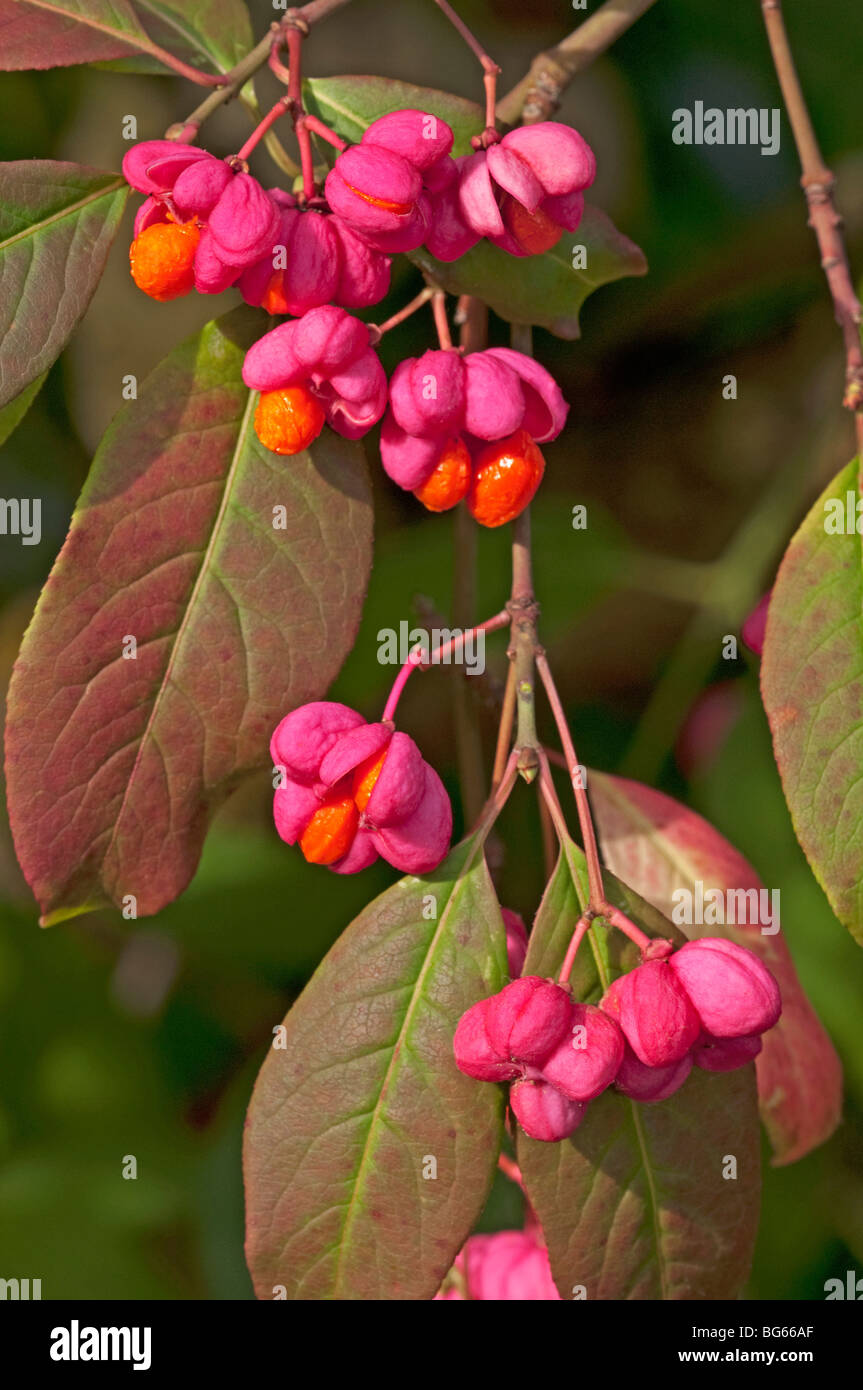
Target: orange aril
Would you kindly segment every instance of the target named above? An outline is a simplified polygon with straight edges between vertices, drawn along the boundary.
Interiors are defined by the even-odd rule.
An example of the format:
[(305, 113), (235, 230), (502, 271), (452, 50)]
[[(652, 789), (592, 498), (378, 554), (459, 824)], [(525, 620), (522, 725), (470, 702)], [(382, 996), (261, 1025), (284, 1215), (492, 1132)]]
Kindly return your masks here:
[(341, 793), (333, 795), (321, 805), (311, 818), (299, 840), (301, 851), (308, 862), (323, 865), (330, 865), (345, 855), (350, 848), (359, 825), (359, 813), (352, 796)]
[(563, 233), (563, 228), (539, 207), (532, 213), (508, 193), (500, 201), (500, 211), (506, 228), (522, 250), (529, 255), (541, 254), (556, 245)]
[(284, 290), (284, 270), (276, 270), (270, 280), (261, 302), (261, 306), (269, 313), (273, 315), (284, 315), (290, 313)]
[(200, 229), (194, 221), (183, 223), (168, 221), (155, 223), (143, 230), (131, 245), (129, 254), (132, 277), (141, 290), (158, 301), (168, 301), (189, 293), (194, 285), (194, 259), (200, 237)]
[(355, 803), (360, 812), (364, 811), (382, 770), (388, 751), (388, 747), (381, 753), (375, 753), (358, 765), (354, 773), (353, 782), (353, 795)]
[(293, 455), (303, 451), (321, 433), (325, 420), (324, 411), (316, 397), (302, 384), (262, 393), (256, 410), (254, 423), (257, 436), (267, 448), (280, 455)]
[(399, 203), (394, 201), (378, 198), (364, 192), (346, 183), (346, 187), (356, 196), (368, 204), (399, 215), (409, 214), (413, 210), (414, 204), (410, 203)]
[(459, 435), (447, 441), (433, 472), (421, 487), (414, 490), (414, 494), (428, 510), (435, 512), (445, 511), (457, 505), (467, 494), (471, 480), (471, 459), (468, 449)]
[(510, 521), (520, 514), (533, 498), (541, 481), (545, 467), (544, 457), (531, 436), (523, 428), (507, 437), (484, 446), (475, 457), (473, 480), (468, 500), (469, 511), (479, 523), (488, 527), (497, 527)]

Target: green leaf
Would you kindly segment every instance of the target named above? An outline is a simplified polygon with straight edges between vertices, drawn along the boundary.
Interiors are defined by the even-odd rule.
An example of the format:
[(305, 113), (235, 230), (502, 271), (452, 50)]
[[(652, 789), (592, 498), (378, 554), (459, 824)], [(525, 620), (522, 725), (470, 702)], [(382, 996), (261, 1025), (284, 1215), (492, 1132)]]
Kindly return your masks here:
[(20, 423), (45, 381), (47, 372), (41, 374), (13, 399), (0, 409), (0, 446), (4, 443)]
[(381, 77), (351, 75), (309, 79), (304, 85), (308, 106), (347, 140), (357, 142), (372, 122), (385, 114), (406, 108), (415, 108), (431, 113), (446, 121), (453, 130), (455, 139), (453, 154), (471, 153), (470, 137), (483, 131), (483, 109), (476, 103), (443, 91)]
[(161, 46), (176, 56), (195, 66), (200, 66), (202, 61), (218, 72), (228, 72), (254, 47), (254, 37), (247, 7), (243, 0), (132, 0), (135, 9), (142, 18), (151, 37)]
[[(515, 258), (484, 240), (457, 261), (443, 264), (421, 248), (409, 257), (438, 285), (452, 295), (471, 294), (480, 297), (508, 322), (539, 325), (565, 339), (579, 337), (579, 310), (593, 289), (622, 277), (646, 274), (647, 262), (639, 248), (616, 229), (605, 213), (589, 205), (577, 231), (565, 234), (552, 250), (535, 257)], [(309, 104), (346, 139), (357, 140), (374, 119), (405, 106), (426, 110), (451, 124), (455, 135), (454, 153), (470, 153), (470, 137), (483, 129), (483, 110), (476, 104), (447, 93), (375, 77), (335, 77), (307, 81)], [(576, 247), (583, 248), (584, 268), (574, 268), (582, 259), (573, 255)]]
[(749, 864), (717, 830), (689, 808), (641, 783), (590, 771), (591, 798), (606, 864), (668, 917), (677, 910), (682, 889), (692, 902), (697, 892), (720, 892), (731, 907), (731, 922), (685, 925), (687, 937), (723, 936), (754, 952), (773, 973), (781, 989), (783, 1009), (779, 1023), (764, 1036), (762, 1049), (755, 1062), (762, 1118), (774, 1149), (774, 1164), (792, 1163), (829, 1138), (840, 1121), (842, 1105), (842, 1069), (838, 1057), (799, 980), (784, 934), (772, 929), (780, 925), (760, 916), (763, 885)]
[(0, 410), (49, 369), (84, 313), (101, 276), (129, 192), (121, 176), (66, 162), (50, 161), (17, 161), (0, 165), (0, 383)]
[(499, 988), (506, 978), (504, 926), (483, 855), (482, 838), (475, 836), (459, 845), (433, 874), (421, 879), (407, 877), (376, 899), (342, 934), (287, 1017), (283, 1037), (276, 1036), (257, 1081), (246, 1126), (247, 1257), (259, 1299), (272, 1299), (281, 1285), (291, 1299), (423, 1300), (432, 1298), (480, 1214), (493, 1179), (501, 1140), (502, 1100), (500, 1088), (476, 1083), (456, 1070), (451, 1044), (458, 1018), (470, 1005)]
[(354, 640), (371, 561), (371, 508), (363, 448), (326, 430), (308, 451), (286, 461), (263, 448), (251, 428), (256, 398), (241, 382), (246, 346), (268, 325), (267, 315), (243, 308), (209, 325), (166, 357), (113, 422), (100, 445), (71, 526), (26, 634), (9, 692), (6, 745), (9, 809), (19, 859), (48, 923), (80, 909), (134, 897), (138, 917), (155, 912), (182, 892), (194, 872), (210, 817), (244, 775), (270, 767), (268, 741), (277, 721), (294, 706), (322, 697)]
[[(594, 289), (621, 278), (646, 274), (647, 264), (641, 249), (616, 229), (610, 218), (598, 208), (586, 204), (581, 223), (574, 233), (565, 232), (555, 247), (539, 256), (516, 258), (484, 240), (455, 262), (441, 263), (422, 248), (410, 256), (431, 280), (452, 295), (472, 294), (484, 300), (501, 317), (511, 323), (541, 325), (560, 338), (574, 340), (580, 336), (579, 310)], [(584, 269), (574, 269), (575, 250), (583, 251)]]
[(863, 760), (863, 577), (861, 573), (861, 539), (856, 529), (858, 493), (856, 461), (851, 461), (816, 502), (786, 550), (771, 596), (761, 671), (762, 694), (771, 729), (776, 760), (797, 837), (833, 909), (858, 942), (863, 945), (863, 783), (859, 774)]
[[(610, 1090), (591, 1103), (580, 1126), (568, 1140), (558, 1144), (536, 1142), (518, 1131), (517, 1154), (528, 1195), (546, 1236), (553, 1275), (563, 1298), (616, 1299), (727, 1299), (736, 1297), (749, 1269), (756, 1231), (760, 1188), (759, 1132), (753, 1066), (715, 1075), (694, 1069), (681, 1090), (667, 1101), (640, 1105)], [(534, 923), (524, 974), (556, 975), (586, 897), (587, 880), (583, 854), (572, 842), (566, 842)], [(621, 934), (596, 923), (580, 948), (572, 978), (576, 998), (596, 1003), (611, 979), (637, 963), (637, 953)], [(606, 892), (649, 934), (682, 939), (669, 922), (624, 885), (606, 873)], [(736, 1161), (736, 1178), (726, 1177), (730, 1157)]]

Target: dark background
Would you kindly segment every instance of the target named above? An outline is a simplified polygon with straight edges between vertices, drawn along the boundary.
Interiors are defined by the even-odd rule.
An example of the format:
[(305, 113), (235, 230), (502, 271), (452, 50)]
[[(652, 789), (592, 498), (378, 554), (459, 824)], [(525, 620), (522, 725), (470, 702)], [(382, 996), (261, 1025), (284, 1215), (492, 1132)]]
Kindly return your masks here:
[[(765, 1167), (764, 1208), (750, 1298), (822, 1299), (824, 1280), (863, 1266), (863, 1044), (859, 1035), (863, 956), (834, 918), (795, 844), (772, 759), (753, 657), (722, 660), (722, 636), (737, 633), (807, 507), (853, 452), (851, 426), (841, 410), (842, 349), (805, 213), (787, 120), (775, 158), (750, 147), (677, 147), (671, 139), (673, 109), (693, 105), (776, 107), (780, 102), (756, 0), (661, 0), (608, 55), (572, 84), (562, 112), (597, 149), (600, 173), (592, 196), (647, 253), (650, 275), (599, 290), (582, 311), (583, 340), (568, 344), (537, 332), (536, 354), (557, 376), (572, 407), (568, 429), (547, 451), (548, 473), (533, 512), (542, 629), (583, 762), (659, 784), (713, 820), (782, 896), (782, 922), (801, 975), (843, 1058), (848, 1083), (845, 1122), (829, 1144), (788, 1170)], [(243, 1298), (252, 1296), (242, 1254), (241, 1130), (245, 1104), (272, 1031), (331, 942), (366, 901), (396, 877), (383, 866), (346, 881), (309, 866), (276, 838), (269, 814), (269, 777), (263, 774), (220, 813), (190, 890), (160, 916), (133, 924), (104, 912), (41, 932), (4, 823), (0, 827), (0, 1277), (42, 1278), (43, 1298)], [(158, 305), (137, 293), (127, 273), (132, 204), (88, 316), (24, 421), (0, 452), (1, 494), (43, 498), (42, 545), (0, 536), (0, 677), (4, 686), (24, 627), (59, 546), (98, 438), (121, 403), (122, 375), (143, 377), (176, 342), (236, 301), (236, 294)], [(0, 75), (0, 160), (53, 157), (119, 168), (123, 116), (136, 114), (140, 139), (158, 137), (200, 99), (182, 80), (73, 69)], [(377, 718), (394, 672), (376, 661), (378, 630), (433, 609), (450, 613), (453, 518), (432, 518), (386, 482), (372, 448), (378, 550), (361, 636), (332, 693)], [(853, 265), (863, 266), (863, 158), (858, 97), (863, 11), (846, 0), (787, 0), (786, 19), (824, 153), (836, 171)], [(478, 97), (476, 64), (429, 0), (358, 0), (312, 34), (308, 73), (379, 72)], [(503, 91), (520, 78), (532, 55), (585, 16), (560, 0), (477, 0), (460, 8), (504, 67)], [(502, 822), (494, 853), (502, 901), (531, 916), (543, 887), (543, 852), (531, 793), (520, 787)], [(458, 798), (450, 694), (460, 675), (438, 670), (412, 680), (400, 716)], [(490, 764), (506, 639), (489, 639), (487, 677), (466, 681)], [(509, 593), (507, 536), (481, 533), (479, 618), (498, 609)], [(431, 321), (422, 314), (385, 340), (386, 366), (430, 344)], [(221, 112), (204, 137), (218, 154), (239, 146), (249, 127), (240, 109)], [(519, 1221), (513, 1193), (501, 1184), (484, 1219), (487, 1229)], [(404, 265), (380, 320), (416, 292), (416, 272)], [(264, 0), (251, 0), (256, 35), (274, 16)], [(572, 507), (588, 506), (588, 530), (572, 530)], [(138, 1181), (120, 1179), (124, 1155), (137, 1157)], [(722, 399), (722, 377), (737, 376), (738, 400)], [(277, 179), (263, 155), (258, 173)]]

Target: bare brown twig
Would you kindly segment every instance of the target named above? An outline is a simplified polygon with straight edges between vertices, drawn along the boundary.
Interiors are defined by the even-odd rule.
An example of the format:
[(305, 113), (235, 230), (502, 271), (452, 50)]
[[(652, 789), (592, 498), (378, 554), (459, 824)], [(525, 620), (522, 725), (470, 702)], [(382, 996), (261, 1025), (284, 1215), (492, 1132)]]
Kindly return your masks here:
[(823, 160), (794, 62), (779, 0), (760, 0), (769, 44), (802, 170), (801, 184), (809, 207), (809, 223), (817, 239), (823, 267), (833, 301), (835, 316), (842, 331), (846, 357), (844, 406), (854, 412), (858, 456), (863, 457), (863, 346), (860, 329), (863, 310), (854, 289), (842, 233), (842, 220), (834, 201), (835, 178)]
[(653, 4), (656, 0), (607, 0), (600, 8), (558, 45), (537, 55), (526, 75), (497, 104), (497, 117), (506, 124), (531, 123), (550, 119), (558, 108), (563, 93), (576, 74), (587, 67), (610, 46)]

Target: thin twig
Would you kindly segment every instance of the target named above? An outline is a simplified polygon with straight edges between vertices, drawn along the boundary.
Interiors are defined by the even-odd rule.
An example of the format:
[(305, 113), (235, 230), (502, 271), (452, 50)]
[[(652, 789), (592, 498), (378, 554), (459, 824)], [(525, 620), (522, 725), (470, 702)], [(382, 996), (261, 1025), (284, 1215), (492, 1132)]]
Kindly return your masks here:
[(575, 799), (584, 848), (590, 888), (590, 906), (597, 910), (605, 900), (601, 866), (596, 835), (586, 791), (583, 784), (580, 767), (562, 704), (545, 654), (539, 654), (536, 660), (537, 669), (545, 689), (560, 738)]
[(250, 78), (269, 61), (274, 45), (284, 41), (287, 29), (299, 21), (301, 26), (311, 26), (328, 16), (331, 12), (347, 4), (350, 0), (312, 0), (312, 2), (287, 13), (281, 21), (273, 22), (264, 37), (238, 64), (219, 79), (221, 85), (191, 112), (184, 122), (175, 124), (167, 133), (167, 138), (183, 142), (194, 140), (202, 124), (221, 105), (235, 97)]
[(477, 143), (482, 146), (499, 138), (495, 128), (495, 115), (497, 79), (501, 70), (499, 66), (488, 54), (465, 23), (446, 0), (435, 0), (435, 2), (473, 52), (482, 66), (485, 94), (486, 127), (482, 137), (477, 137)]
[(508, 669), (497, 739), (496, 752), (492, 780), (492, 788), (496, 787), (502, 778), (511, 743), (515, 709), (516, 684), (515, 667), (511, 662)]
[(779, 0), (760, 0), (771, 52), (802, 170), (801, 183), (809, 209), (809, 224), (815, 234), (834, 307), (835, 317), (842, 331), (845, 348), (845, 389), (843, 405), (854, 412), (858, 455), (863, 469), (863, 345), (860, 328), (863, 310), (854, 289), (842, 232), (842, 220), (834, 201), (835, 178), (824, 162), (796, 70)]
[(559, 44), (535, 57), (527, 74), (497, 105), (497, 116), (504, 123), (514, 125), (520, 121), (531, 123), (550, 119), (558, 108), (563, 93), (576, 74), (587, 67), (622, 35), (656, 0), (607, 0), (596, 12)]
[(443, 291), (435, 290), (432, 295), (432, 306), (435, 324), (441, 350), (450, 350), (453, 346), (452, 339), (446, 311), (446, 296)]

